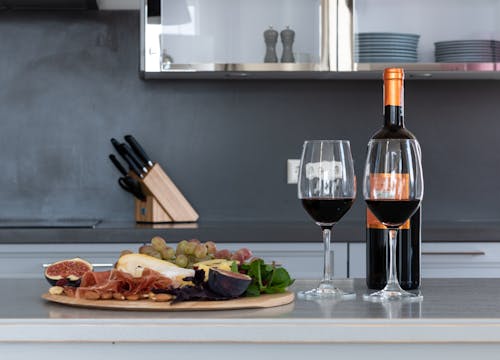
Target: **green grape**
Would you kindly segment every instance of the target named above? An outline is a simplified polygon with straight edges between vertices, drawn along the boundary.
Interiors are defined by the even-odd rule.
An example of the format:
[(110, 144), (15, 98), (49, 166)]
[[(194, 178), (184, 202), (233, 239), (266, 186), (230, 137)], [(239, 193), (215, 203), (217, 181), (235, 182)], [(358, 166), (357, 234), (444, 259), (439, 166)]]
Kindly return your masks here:
[(184, 253), (187, 255), (193, 255), (197, 245), (195, 242), (189, 242), (185, 247)]
[(160, 253), (157, 251), (153, 249), (148, 251), (144, 254), (160, 259), (161, 259), (161, 253)]
[[(169, 249), (171, 249), (171, 248), (167, 246), (168, 247), (163, 248), (160, 250), (159, 251), (161, 255), (164, 260), (169, 260), (170, 253)], [(174, 257), (175, 255), (175, 250), (174, 252)]]
[(166, 241), (162, 238), (158, 236), (156, 236), (151, 240), (151, 244), (154, 249), (160, 252), (161, 252), (161, 250), (167, 247)]
[(188, 241), (187, 240), (183, 240), (179, 242), (176, 249), (176, 254), (183, 254), (185, 253), (185, 249), (188, 243)]
[(207, 246), (204, 244), (197, 244), (195, 248), (193, 253), (196, 258), (201, 259), (207, 256)]
[(176, 265), (177, 265), (184, 268), (188, 265), (189, 260), (187, 256), (183, 254), (178, 254), (175, 260)]
[(144, 245), (139, 248), (139, 253), (154, 257), (159, 259), (163, 259), (162, 258), (161, 254), (150, 245)]
[(175, 250), (172, 248), (167, 246), (167, 247), (160, 250), (161, 255), (164, 260), (170, 260), (174, 258), (176, 254), (175, 255)]
[(161, 253), (155, 250), (154, 250), (147, 254), (148, 255), (154, 257), (158, 259), (162, 260), (162, 257)]

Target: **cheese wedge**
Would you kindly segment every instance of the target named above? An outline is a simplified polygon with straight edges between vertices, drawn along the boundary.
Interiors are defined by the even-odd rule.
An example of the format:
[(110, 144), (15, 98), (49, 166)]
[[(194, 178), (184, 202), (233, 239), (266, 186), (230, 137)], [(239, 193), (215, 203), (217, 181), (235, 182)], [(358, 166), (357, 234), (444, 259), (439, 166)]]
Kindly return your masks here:
[(141, 277), (144, 268), (149, 268), (158, 272), (165, 276), (173, 279), (194, 276), (194, 270), (182, 268), (168, 261), (158, 259), (148, 255), (142, 254), (127, 254), (122, 256), (121, 256), (116, 264), (116, 269), (130, 274), (134, 277)]

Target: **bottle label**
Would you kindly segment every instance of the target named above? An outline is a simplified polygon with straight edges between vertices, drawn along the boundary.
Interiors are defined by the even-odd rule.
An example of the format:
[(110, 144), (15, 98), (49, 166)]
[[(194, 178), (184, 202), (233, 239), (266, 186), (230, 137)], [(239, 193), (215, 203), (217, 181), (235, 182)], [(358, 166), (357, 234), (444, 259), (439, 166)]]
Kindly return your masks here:
[[(376, 199), (382, 199), (401, 200), (409, 198), (409, 174), (391, 173), (374, 173), (370, 175), (371, 198)], [(387, 229), (376, 217), (367, 207), (367, 227), (374, 229)], [(408, 219), (399, 229), (410, 229), (410, 220)]]

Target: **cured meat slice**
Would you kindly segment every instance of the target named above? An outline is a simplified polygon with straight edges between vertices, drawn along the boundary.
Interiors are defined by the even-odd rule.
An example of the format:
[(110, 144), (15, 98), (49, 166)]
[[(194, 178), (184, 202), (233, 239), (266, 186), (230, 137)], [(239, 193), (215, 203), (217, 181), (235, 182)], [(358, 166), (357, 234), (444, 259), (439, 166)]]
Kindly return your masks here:
[(102, 284), (106, 282), (109, 278), (112, 270), (108, 271), (102, 272), (88, 272), (83, 275), (81, 280), (80, 287), (87, 287), (94, 286), (98, 284)]
[(73, 296), (77, 298), (97, 299), (102, 298), (111, 298), (115, 294), (120, 294), (126, 297), (133, 295), (147, 294), (151, 291), (157, 289), (166, 289), (172, 285), (172, 280), (151, 269), (144, 269), (141, 277), (135, 278), (130, 274), (114, 269), (113, 270), (102, 272), (86, 272), (82, 278), (80, 286), (76, 291), (68, 289), (65, 293), (68, 296)]

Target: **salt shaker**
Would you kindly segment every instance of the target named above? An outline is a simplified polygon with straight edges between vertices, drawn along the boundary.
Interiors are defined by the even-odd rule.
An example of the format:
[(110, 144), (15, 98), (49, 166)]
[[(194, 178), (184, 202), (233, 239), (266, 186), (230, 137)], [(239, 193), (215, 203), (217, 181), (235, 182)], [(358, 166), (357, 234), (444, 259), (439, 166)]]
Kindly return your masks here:
[(270, 26), (268, 30), (264, 31), (264, 37), (266, 48), (266, 52), (264, 60), (265, 63), (276, 63), (278, 62), (278, 58), (276, 52), (276, 46), (278, 39), (278, 32), (271, 27), (273, 26)]
[(291, 30), (287, 25), (286, 29), (281, 31), (281, 41), (283, 45), (283, 50), (281, 60), (282, 63), (294, 63), (295, 61), (292, 48), (295, 36), (295, 31)]

